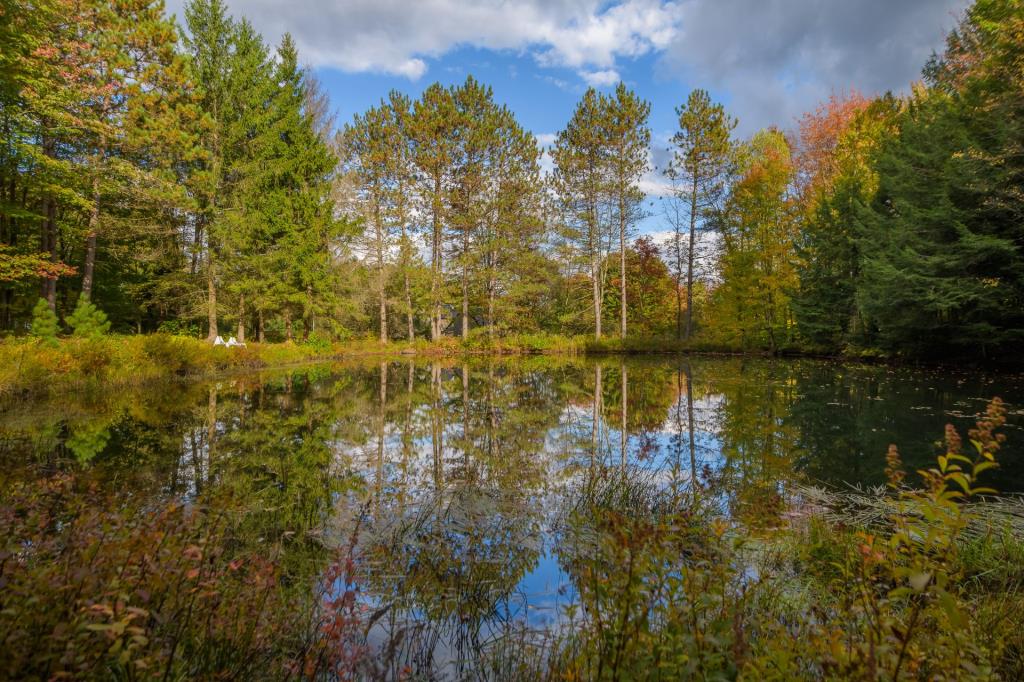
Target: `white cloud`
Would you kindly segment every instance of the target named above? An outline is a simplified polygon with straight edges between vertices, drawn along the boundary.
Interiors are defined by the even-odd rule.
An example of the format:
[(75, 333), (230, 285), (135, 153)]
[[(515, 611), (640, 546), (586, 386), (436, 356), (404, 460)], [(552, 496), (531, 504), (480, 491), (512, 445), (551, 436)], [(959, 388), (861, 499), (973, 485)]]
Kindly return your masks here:
[[(633, 58), (664, 49), (675, 36), (681, 8), (675, 3), (658, 0), (622, 0), (610, 6), (603, 0), (523, 0), (517, 3), (498, 0), (308, 0), (283, 4), (276, 0), (227, 0), (233, 13), (245, 16), (273, 43), (286, 31), (296, 38), (303, 60), (317, 66), (332, 67), (351, 72), (376, 72), (400, 75), (415, 80), (428, 71), (425, 59), (438, 57), (452, 49), (465, 45), (490, 49), (522, 51), (533, 55), (541, 65), (572, 68), (583, 74), (608, 74), (620, 58)], [(168, 9), (182, 17), (184, 0), (168, 0)]]
[(554, 144), (558, 136), (554, 133), (539, 133), (535, 134), (538, 144), (542, 147), (548, 147)]
[(596, 87), (608, 87), (617, 84), (621, 79), (619, 73), (613, 69), (595, 71), (581, 71), (580, 76), (590, 85)]

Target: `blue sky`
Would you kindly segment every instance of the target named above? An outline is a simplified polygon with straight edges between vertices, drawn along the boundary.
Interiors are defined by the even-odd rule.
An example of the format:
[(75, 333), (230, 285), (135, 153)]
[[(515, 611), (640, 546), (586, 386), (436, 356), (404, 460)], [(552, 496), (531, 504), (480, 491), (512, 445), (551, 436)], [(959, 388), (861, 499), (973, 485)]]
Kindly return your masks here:
[[(246, 16), (271, 44), (287, 31), (294, 36), (302, 59), (313, 68), (329, 95), (340, 125), (379, 101), (393, 88), (415, 96), (435, 80), (447, 84), (461, 82), (470, 74), (493, 87), (496, 100), (508, 105), (543, 144), (566, 123), (580, 95), (589, 84), (610, 89), (620, 78), (651, 103), (652, 159), (660, 167), (668, 159), (664, 150), (676, 124), (674, 109), (694, 87), (707, 89), (739, 119), (738, 134), (745, 136), (768, 124), (792, 129), (798, 116), (832, 94), (856, 89), (868, 95), (891, 90), (905, 92), (933, 51), (941, 50), (944, 37), (968, 2), (964, 0), (452, 0), (225, 0), (234, 16)], [(168, 9), (181, 17), (184, 0), (168, 0)], [(658, 175), (652, 174), (644, 186), (657, 193)], [(648, 220), (643, 231), (657, 230), (657, 221)]]

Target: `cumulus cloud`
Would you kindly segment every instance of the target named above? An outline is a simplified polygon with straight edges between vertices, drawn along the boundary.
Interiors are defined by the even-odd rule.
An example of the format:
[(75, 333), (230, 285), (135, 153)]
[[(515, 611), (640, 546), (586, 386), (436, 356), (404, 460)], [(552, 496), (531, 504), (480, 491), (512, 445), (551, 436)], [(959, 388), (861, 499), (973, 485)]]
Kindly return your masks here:
[(581, 71), (580, 76), (590, 85), (596, 87), (606, 87), (614, 85), (621, 80), (619, 73), (613, 69), (605, 69), (607, 70), (589, 71)]
[[(233, 12), (246, 15), (267, 38), (275, 41), (285, 30), (293, 34), (304, 58), (315, 66), (335, 67), (345, 71), (387, 73), (417, 79), (427, 71), (427, 58), (435, 58), (460, 45), (531, 53), (540, 65), (573, 68), (592, 81), (607, 85), (619, 58), (632, 58), (663, 50), (675, 36), (680, 5), (659, 0), (623, 0), (610, 6), (603, 0), (433, 0), (308, 0), (283, 4), (275, 0), (228, 0)], [(169, 0), (169, 9), (181, 16), (184, 0)]]
[(687, 0), (678, 10), (679, 27), (661, 59), (664, 73), (683, 76), (690, 84), (726, 93), (745, 133), (767, 124), (790, 125), (795, 117), (832, 93), (856, 89), (868, 94), (902, 90), (915, 79), (933, 50), (941, 49), (945, 35), (969, 0), (860, 0), (856, 2), (829, 0)]

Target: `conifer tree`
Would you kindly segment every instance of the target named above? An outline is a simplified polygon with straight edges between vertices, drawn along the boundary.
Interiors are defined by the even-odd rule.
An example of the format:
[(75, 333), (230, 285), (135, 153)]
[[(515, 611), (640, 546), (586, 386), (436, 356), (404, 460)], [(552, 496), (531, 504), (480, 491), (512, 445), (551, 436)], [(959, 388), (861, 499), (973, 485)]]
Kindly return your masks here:
[(607, 109), (606, 98), (591, 87), (583, 95), (565, 129), (559, 132), (552, 153), (554, 164), (552, 183), (563, 211), (566, 231), (565, 236), (585, 263), (591, 280), (595, 338), (600, 339), (602, 331), (602, 310), (604, 274), (607, 254), (613, 237), (608, 200), (610, 182), (607, 138), (604, 131), (605, 115)]
[(639, 97), (620, 81), (613, 96), (607, 99), (603, 127), (606, 137), (610, 197), (618, 229), (619, 245), (620, 283), (620, 337), (625, 338), (627, 334), (627, 283), (626, 252), (631, 230), (643, 216), (642, 202), (645, 196), (639, 186), (640, 180), (649, 169), (648, 157), (651, 137), (647, 122), (650, 111), (650, 104)]
[(413, 145), (413, 159), (419, 173), (418, 194), (423, 214), (429, 217), (428, 239), (431, 249), (430, 305), (431, 340), (437, 341), (442, 335), (442, 306), (444, 282), (444, 233), (449, 211), (453, 178), (453, 166), (456, 153), (458, 123), (451, 91), (436, 83), (426, 89), (414, 105), (409, 130)]
[(59, 329), (59, 323), (56, 313), (49, 306), (48, 302), (43, 298), (39, 298), (32, 312), (31, 332), (32, 336), (39, 338), (46, 344), (52, 346), (57, 346), (57, 337)]
[(390, 220), (394, 212), (390, 208), (392, 199), (398, 198), (392, 190), (391, 181), (394, 158), (401, 150), (400, 132), (392, 110), (388, 104), (383, 103), (356, 117), (344, 130), (346, 167), (357, 177), (362, 207), (362, 213), (369, 229), (365, 240), (367, 256), (373, 261), (376, 272), (374, 287), (378, 302), (379, 337), (382, 344), (388, 342), (387, 311), (387, 255), (392, 242)]
[(391, 129), (390, 153), (387, 158), (391, 197), (389, 204), (392, 222), (397, 224), (399, 232), (398, 267), (402, 280), (407, 339), (412, 340), (415, 336), (413, 305), (411, 287), (411, 274), (415, 257), (413, 241), (412, 206), (411, 196), (415, 183), (410, 130), (412, 111), (412, 102), (406, 95), (394, 90), (389, 93), (387, 104), (390, 109), (393, 125)]
[(67, 323), (72, 328), (74, 337), (95, 338), (105, 335), (109, 331), (111, 324), (105, 313), (89, 300), (80, 297), (74, 310), (71, 315), (67, 317)]
[[(680, 217), (689, 224), (684, 252), (681, 221), (674, 221), (673, 228), (674, 234), (669, 250), (669, 255), (674, 264), (674, 274), (676, 281), (676, 338), (689, 339), (692, 332), (694, 273), (698, 234), (698, 223), (706, 211), (710, 210), (722, 194), (732, 146), (730, 138), (737, 121), (727, 115), (722, 105), (713, 103), (706, 91), (698, 89), (691, 92), (685, 105), (676, 108), (680, 128), (673, 136), (673, 158), (665, 173), (675, 183), (672, 199), (681, 208)], [(686, 310), (685, 329), (682, 322), (682, 283), (685, 262)]]

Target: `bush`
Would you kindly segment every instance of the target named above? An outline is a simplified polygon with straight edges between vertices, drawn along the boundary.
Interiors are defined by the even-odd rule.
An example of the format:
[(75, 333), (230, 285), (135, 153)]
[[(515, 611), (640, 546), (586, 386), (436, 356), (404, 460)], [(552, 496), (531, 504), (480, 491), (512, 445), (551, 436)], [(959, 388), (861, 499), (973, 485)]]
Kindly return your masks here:
[(348, 546), (329, 559), (322, 583), (313, 591), (304, 583), (290, 587), (277, 546), (249, 550), (239, 546), (231, 504), (210, 501), (188, 506), (178, 503), (143, 507), (128, 497), (103, 495), (66, 475), (26, 482), (7, 492), (0, 508), (0, 679), (140, 680), (145, 679), (348, 679), (362, 654), (359, 635), (363, 623), (355, 605)]
[(50, 307), (46, 299), (40, 298), (33, 309), (33, 316), (31, 326), (31, 335), (43, 341), (46, 345), (53, 346), (57, 346), (57, 337), (59, 329), (59, 322), (56, 314)]
[(90, 301), (80, 297), (75, 309), (67, 319), (68, 324), (72, 327), (74, 336), (89, 338), (96, 338), (107, 334), (110, 328), (110, 323), (105, 314)]
[(158, 366), (167, 371), (180, 375), (191, 373), (202, 367), (206, 349), (202, 342), (190, 338), (160, 333), (145, 337), (143, 343), (143, 352)]
[(161, 322), (157, 330), (158, 334), (165, 334), (197, 338), (201, 335), (199, 325), (193, 322), (178, 320), (166, 320)]
[(329, 353), (332, 349), (332, 342), (328, 336), (318, 333), (313, 333), (301, 344), (319, 355)]

